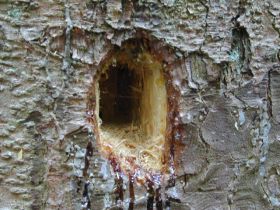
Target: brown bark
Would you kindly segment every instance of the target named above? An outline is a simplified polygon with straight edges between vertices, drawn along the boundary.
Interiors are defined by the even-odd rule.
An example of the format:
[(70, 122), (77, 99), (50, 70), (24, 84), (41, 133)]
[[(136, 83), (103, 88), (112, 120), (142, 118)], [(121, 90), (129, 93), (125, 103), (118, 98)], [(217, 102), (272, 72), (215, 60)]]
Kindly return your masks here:
[[(155, 209), (188, 209), (280, 209), (280, 159), (279, 155), (280, 143), (280, 4), (278, 0), (218, 0), (201, 1), (181, 0), (149, 0), (137, 1), (103, 0), (64, 0), (43, 1), (35, 0), (0, 1), (0, 209), (110, 209), (123, 208), (146, 209), (152, 202)], [(133, 40), (142, 43), (138, 45), (160, 61), (165, 72), (168, 97), (174, 104), (169, 103), (168, 124), (173, 127), (167, 131), (166, 149), (163, 162), (166, 167), (158, 183), (146, 183), (136, 177), (132, 184), (122, 171), (114, 171), (110, 162), (100, 151), (97, 140), (96, 127), (89, 121), (95, 114), (88, 103), (94, 102), (93, 82), (98, 71), (114, 53)], [(120, 174), (122, 201), (116, 204), (115, 174)], [(131, 195), (130, 187), (134, 187), (133, 204), (129, 204)], [(148, 189), (150, 197), (145, 198)]]

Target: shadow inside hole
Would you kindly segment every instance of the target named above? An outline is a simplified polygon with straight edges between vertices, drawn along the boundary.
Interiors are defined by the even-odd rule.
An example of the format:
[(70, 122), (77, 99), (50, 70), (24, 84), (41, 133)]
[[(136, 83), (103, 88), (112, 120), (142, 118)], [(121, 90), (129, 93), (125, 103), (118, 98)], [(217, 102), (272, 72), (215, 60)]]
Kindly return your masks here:
[(116, 124), (114, 125), (123, 124), (140, 124), (140, 112), (139, 108), (140, 104), (142, 89), (142, 79), (133, 70), (129, 70), (127, 66), (118, 66), (116, 67), (110, 67), (107, 72), (102, 74), (100, 80), (100, 106), (99, 117), (101, 118), (104, 125), (109, 124)]

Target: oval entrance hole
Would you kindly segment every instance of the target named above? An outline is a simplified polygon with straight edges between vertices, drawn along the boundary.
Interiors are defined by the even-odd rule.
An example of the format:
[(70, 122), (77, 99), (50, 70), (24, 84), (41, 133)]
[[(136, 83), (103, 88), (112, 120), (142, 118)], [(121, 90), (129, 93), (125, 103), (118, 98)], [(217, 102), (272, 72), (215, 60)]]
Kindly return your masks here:
[(98, 123), (99, 142), (103, 153), (107, 156), (112, 156), (117, 159), (121, 166), (122, 170), (129, 171), (139, 168), (149, 171), (160, 172), (163, 164), (162, 161), (165, 148), (165, 139), (167, 123), (167, 99), (165, 79), (163, 72), (162, 65), (150, 54), (146, 52), (139, 52), (132, 59), (130, 50), (126, 50), (118, 54), (111, 59), (100, 72), (97, 79), (96, 96), (97, 96), (96, 115)]

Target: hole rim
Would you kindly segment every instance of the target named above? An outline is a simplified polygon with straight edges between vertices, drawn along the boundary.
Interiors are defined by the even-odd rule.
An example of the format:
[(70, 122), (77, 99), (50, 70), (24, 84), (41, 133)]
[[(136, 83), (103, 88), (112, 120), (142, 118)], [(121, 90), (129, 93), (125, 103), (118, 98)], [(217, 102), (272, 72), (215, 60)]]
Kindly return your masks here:
[[(107, 53), (96, 68), (92, 81), (91, 87), (88, 93), (87, 113), (90, 113), (88, 119), (89, 122), (92, 127), (95, 134), (99, 152), (100, 150), (100, 127), (98, 123), (98, 113), (96, 113), (96, 106), (99, 106), (99, 102), (96, 98), (97, 91), (96, 86), (98, 83), (98, 76), (101, 75), (104, 70), (108, 69), (109, 60), (111, 60), (117, 54), (133, 43), (137, 49), (143, 49), (153, 56), (155, 60), (162, 64), (162, 68), (165, 82), (167, 101), (167, 109), (164, 150), (162, 153), (162, 169), (157, 173), (166, 174), (173, 174), (176, 168), (179, 164), (179, 159), (176, 154), (180, 152), (184, 146), (182, 142), (184, 130), (179, 113), (179, 104), (182, 97), (178, 88), (174, 84), (174, 72), (177, 67), (182, 65), (183, 60), (176, 57), (175, 50), (171, 48), (159, 40), (143, 32), (139, 32), (134, 38), (131, 38), (123, 42), (121, 46), (115, 46)], [(109, 160), (112, 159), (117, 159), (117, 157), (112, 154), (105, 154), (101, 152), (101, 155)], [(146, 173), (150, 173), (150, 171), (145, 171)], [(183, 79), (179, 82), (183, 83)]]

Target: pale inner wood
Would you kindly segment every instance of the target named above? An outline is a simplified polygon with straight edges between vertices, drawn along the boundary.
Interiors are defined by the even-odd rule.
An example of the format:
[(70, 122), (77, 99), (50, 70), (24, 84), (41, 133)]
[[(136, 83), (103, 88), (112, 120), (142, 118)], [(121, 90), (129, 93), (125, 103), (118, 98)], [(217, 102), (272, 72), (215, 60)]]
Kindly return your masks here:
[(96, 114), (99, 120), (100, 142), (102, 152), (108, 156), (112, 154), (118, 159), (123, 170), (128, 171), (134, 170), (139, 167), (147, 171), (159, 172), (162, 168), (162, 159), (165, 143), (166, 120), (167, 114), (167, 101), (165, 81), (161, 65), (157, 62), (147, 53), (142, 53), (134, 63), (132, 60), (126, 60), (120, 55), (117, 65), (108, 67), (99, 78), (98, 90), (97, 95), (99, 98), (99, 104), (96, 110)]

